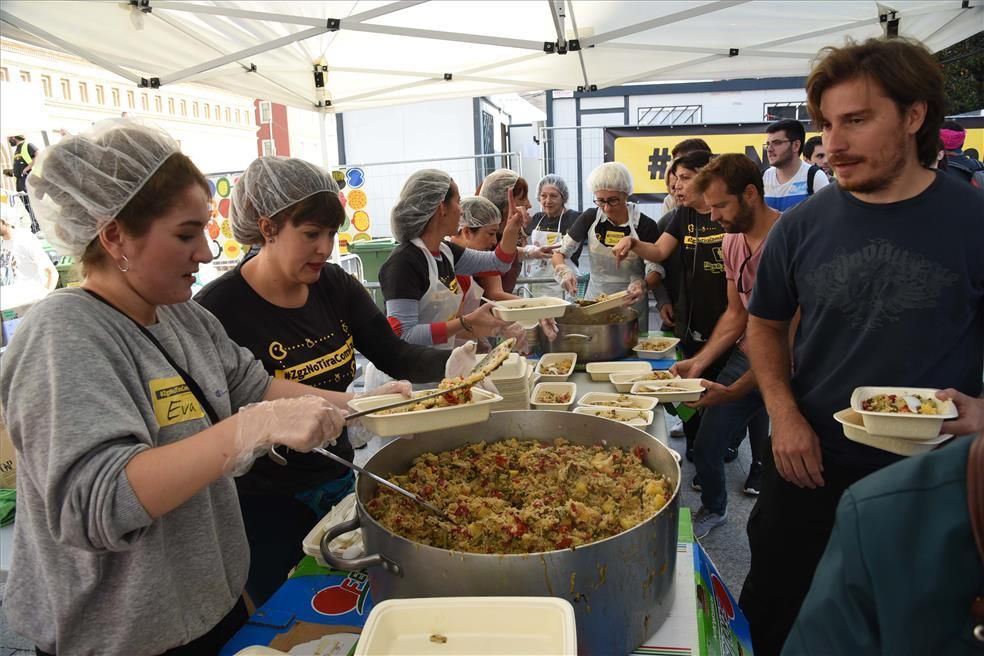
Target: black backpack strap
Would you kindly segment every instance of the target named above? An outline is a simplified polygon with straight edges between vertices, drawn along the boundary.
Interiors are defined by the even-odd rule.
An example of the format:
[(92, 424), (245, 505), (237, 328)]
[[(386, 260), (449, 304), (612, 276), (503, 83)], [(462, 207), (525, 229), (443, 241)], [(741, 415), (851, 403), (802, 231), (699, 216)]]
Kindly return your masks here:
[(807, 195), (813, 195), (814, 191), (814, 181), (817, 173), (820, 169), (819, 165), (814, 164), (809, 167), (807, 178)]

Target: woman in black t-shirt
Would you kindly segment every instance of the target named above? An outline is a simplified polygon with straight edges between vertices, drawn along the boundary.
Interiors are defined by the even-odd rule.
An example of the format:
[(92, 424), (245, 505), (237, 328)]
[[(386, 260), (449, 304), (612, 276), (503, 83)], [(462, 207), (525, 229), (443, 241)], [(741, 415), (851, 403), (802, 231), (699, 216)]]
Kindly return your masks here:
[[(345, 216), (336, 184), (328, 173), (302, 160), (263, 156), (251, 164), (232, 191), (232, 220), (233, 233), (240, 243), (262, 247), (256, 253), (200, 291), (195, 299), (219, 319), (232, 339), (258, 357), (271, 375), (343, 394), (355, 378), (357, 350), (391, 376), (421, 383), (442, 379), (450, 352), (411, 345), (397, 337), (363, 286), (340, 267), (328, 263), (337, 230)], [(261, 457), (246, 474), (235, 480), (252, 555), (247, 590), (258, 607), (282, 584), (291, 568), (302, 558), (301, 541), (314, 525), (337, 501), (353, 490), (351, 471), (318, 454), (289, 453), (285, 468)], [(354, 449), (345, 433), (330, 450), (351, 461)]]

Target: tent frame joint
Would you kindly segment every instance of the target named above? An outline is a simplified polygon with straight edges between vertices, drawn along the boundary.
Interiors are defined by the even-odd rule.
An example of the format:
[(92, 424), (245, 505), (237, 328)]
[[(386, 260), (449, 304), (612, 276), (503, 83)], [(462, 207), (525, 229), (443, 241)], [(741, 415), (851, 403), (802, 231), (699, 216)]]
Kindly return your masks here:
[(739, 49), (737, 48), (730, 48), (729, 51), (729, 57), (735, 57), (739, 55)]
[(159, 89), (161, 85), (160, 78), (155, 76), (150, 78), (140, 77), (139, 88), (144, 88)]
[(326, 21), (326, 30), (330, 32), (335, 32), (341, 30), (341, 20), (336, 18), (327, 18)]
[(153, 9), (151, 5), (151, 0), (129, 0), (128, 3), (130, 7), (137, 8), (143, 13), (147, 14), (152, 13)]

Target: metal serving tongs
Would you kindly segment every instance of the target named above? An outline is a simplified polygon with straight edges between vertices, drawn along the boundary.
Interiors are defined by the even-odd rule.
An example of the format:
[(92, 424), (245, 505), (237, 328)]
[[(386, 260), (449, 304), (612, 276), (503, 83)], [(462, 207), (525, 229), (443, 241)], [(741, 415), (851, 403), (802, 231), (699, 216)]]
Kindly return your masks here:
[[(486, 354), (470, 371), (462, 383), (456, 386), (426, 395), (402, 399), (393, 403), (346, 415), (346, 421), (377, 412), (416, 403), (474, 386), (501, 366), (508, 357), (515, 343), (515, 338), (507, 338)], [(318, 447), (311, 451), (329, 458), (359, 473), (367, 476), (382, 485), (409, 498), (439, 516), (446, 517), (447, 513), (426, 502), (411, 492), (323, 448)], [(287, 459), (277, 451), (275, 446), (271, 446), (267, 453), (273, 461), (280, 465), (287, 465)]]

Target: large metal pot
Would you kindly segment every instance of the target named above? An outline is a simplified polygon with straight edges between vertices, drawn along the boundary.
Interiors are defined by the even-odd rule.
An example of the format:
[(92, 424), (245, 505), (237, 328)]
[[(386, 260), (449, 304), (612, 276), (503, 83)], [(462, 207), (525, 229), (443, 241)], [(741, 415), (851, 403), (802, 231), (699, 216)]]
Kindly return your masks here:
[[(366, 463), (367, 471), (386, 476), (407, 472), (414, 458), (426, 452), (439, 452), (482, 440), (494, 442), (510, 438), (550, 440), (559, 436), (580, 445), (602, 443), (627, 449), (642, 446), (645, 465), (670, 478), (674, 495), (660, 512), (626, 532), (579, 548), (529, 554), (491, 555), (458, 552), (422, 545), (392, 533), (369, 516), (365, 506), (375, 493), (376, 482), (360, 476), (357, 485), (357, 518), (329, 529), (321, 543), (322, 556), (329, 565), (344, 570), (368, 569), (373, 597), (377, 602), (385, 599), (446, 596), (553, 596), (567, 599), (573, 604), (577, 623), (578, 651), (582, 654), (627, 654), (640, 645), (663, 623), (672, 605), (678, 529), (680, 467), (670, 451), (656, 439), (640, 430), (600, 418), (555, 411), (495, 411), (484, 424), (432, 432), (411, 440), (398, 440), (383, 448)], [(336, 558), (326, 547), (337, 536), (361, 526), (367, 556), (356, 559)]]
[(579, 363), (599, 361), (616, 360), (630, 354), (632, 347), (636, 345), (638, 340), (638, 312), (629, 306), (616, 310), (593, 315), (572, 307), (563, 317), (557, 319), (558, 337), (551, 343), (539, 328), (539, 344), (542, 353), (559, 352), (572, 352), (577, 354)]

